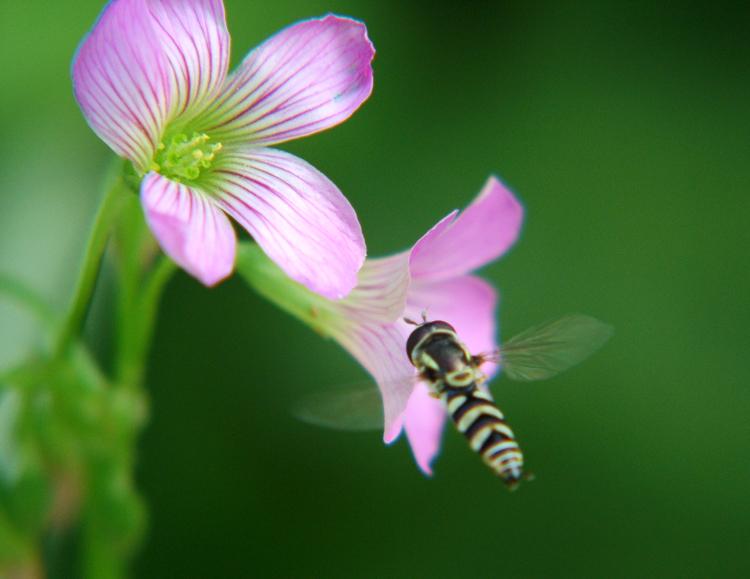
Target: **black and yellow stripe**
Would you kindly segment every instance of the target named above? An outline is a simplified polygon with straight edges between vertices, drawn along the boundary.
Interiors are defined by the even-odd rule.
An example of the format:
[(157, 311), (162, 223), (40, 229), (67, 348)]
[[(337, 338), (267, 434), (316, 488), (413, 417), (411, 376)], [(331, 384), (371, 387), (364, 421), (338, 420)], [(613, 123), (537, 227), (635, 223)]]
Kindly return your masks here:
[(495, 404), (489, 394), (475, 384), (468, 387), (454, 388), (446, 384), (441, 390), (441, 397), (451, 418), (460, 432), (467, 438), (472, 449), (480, 454), (485, 462), (506, 484), (509, 488), (513, 489), (521, 482), (523, 470), (523, 456), (512, 431), (505, 421), (504, 416)]
[(472, 449), (482, 457), (484, 461), (505, 483), (511, 490), (516, 488), (523, 477), (523, 456), (512, 431), (506, 423), (503, 415), (490, 396), (480, 385), (485, 378), (479, 368), (481, 362), (479, 357), (474, 357), (460, 340), (453, 327), (445, 321), (425, 321), (412, 332), (407, 341), (406, 350), (410, 360), (417, 369), (422, 379), (429, 385), (433, 395), (441, 398), (457, 429), (467, 438)]

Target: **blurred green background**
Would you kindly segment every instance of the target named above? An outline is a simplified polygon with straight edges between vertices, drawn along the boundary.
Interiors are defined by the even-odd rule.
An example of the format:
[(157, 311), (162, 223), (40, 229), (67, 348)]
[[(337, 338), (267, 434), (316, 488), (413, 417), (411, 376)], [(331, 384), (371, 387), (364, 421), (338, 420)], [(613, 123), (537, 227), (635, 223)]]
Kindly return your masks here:
[[(522, 240), (506, 258), (483, 271), (501, 290), (500, 322), (503, 336), (572, 310), (587, 312), (615, 325), (615, 338), (589, 362), (548, 383), (520, 385), (497, 380), (493, 387), (538, 479), (511, 496), (450, 429), (431, 480), (418, 473), (404, 440), (385, 448), (378, 433), (349, 434), (315, 429), (292, 419), (287, 408), (302, 394), (366, 377), (345, 353), (256, 296), (237, 278), (209, 291), (180, 273), (165, 293), (148, 379), (152, 418), (142, 438), (137, 478), (150, 510), (148, 539), (133, 569), (136, 577), (750, 577), (750, 456), (748, 213), (750, 206), (750, 10), (747, 3), (560, 2), (226, 1), (235, 60), (278, 29), (296, 20), (331, 11), (364, 19), (377, 50), (374, 95), (352, 119), (333, 130), (282, 147), (307, 159), (333, 179), (354, 203), (374, 257), (405, 248), (448, 211), (468, 204), (491, 171), (516, 190), (527, 210)], [(100, 0), (2, 2), (0, 25), (0, 127), (0, 270), (29, 282), (60, 308), (67, 302), (110, 153), (86, 125), (70, 93), (69, 66), (76, 45), (102, 7)], [(0, 364), (17, 361), (35, 341), (35, 326), (25, 315), (0, 300)], [(102, 303), (92, 319), (92, 338), (106, 353), (107, 303)]]

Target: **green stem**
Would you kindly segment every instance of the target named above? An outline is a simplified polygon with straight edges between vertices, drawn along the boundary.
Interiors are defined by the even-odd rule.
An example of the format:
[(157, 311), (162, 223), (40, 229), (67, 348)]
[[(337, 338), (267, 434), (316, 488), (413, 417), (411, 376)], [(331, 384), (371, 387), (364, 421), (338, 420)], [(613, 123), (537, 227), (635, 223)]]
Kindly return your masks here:
[(120, 208), (124, 189), (124, 182), (122, 174), (122, 166), (118, 163), (118, 169), (95, 218), (92, 232), (87, 244), (81, 270), (77, 281), (73, 299), (71, 305), (60, 329), (54, 350), (54, 358), (59, 358), (66, 353), (71, 343), (81, 331), (97, 280), (102, 257), (107, 244), (112, 225), (116, 218)]
[(159, 301), (165, 287), (177, 268), (173, 261), (166, 256), (162, 256), (146, 281), (143, 290), (138, 296), (135, 304), (131, 305), (128, 312), (130, 320), (126, 330), (121, 336), (121, 343), (119, 347), (116, 376), (116, 383), (130, 387), (138, 387), (141, 383), (145, 365), (145, 359), (149, 350), (156, 320)]

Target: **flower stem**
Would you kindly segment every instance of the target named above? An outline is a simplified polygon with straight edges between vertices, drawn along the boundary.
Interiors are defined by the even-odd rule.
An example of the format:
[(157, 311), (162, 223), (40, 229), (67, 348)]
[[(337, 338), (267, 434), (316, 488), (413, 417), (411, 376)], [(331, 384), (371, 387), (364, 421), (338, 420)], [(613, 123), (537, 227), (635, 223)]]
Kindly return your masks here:
[(138, 387), (141, 383), (145, 366), (145, 359), (150, 348), (160, 298), (167, 283), (178, 268), (171, 259), (163, 255), (146, 280), (142, 291), (128, 313), (129, 320), (124, 321), (122, 334), (120, 340), (116, 371), (116, 382), (126, 387)]
[(54, 358), (60, 358), (65, 354), (73, 341), (81, 331), (96, 283), (103, 254), (107, 244), (112, 225), (118, 214), (125, 189), (123, 175), (122, 166), (119, 162), (117, 168), (110, 180), (109, 188), (100, 206), (94, 221), (92, 232), (87, 244), (81, 270), (77, 281), (73, 299), (70, 307), (60, 329), (54, 348)]

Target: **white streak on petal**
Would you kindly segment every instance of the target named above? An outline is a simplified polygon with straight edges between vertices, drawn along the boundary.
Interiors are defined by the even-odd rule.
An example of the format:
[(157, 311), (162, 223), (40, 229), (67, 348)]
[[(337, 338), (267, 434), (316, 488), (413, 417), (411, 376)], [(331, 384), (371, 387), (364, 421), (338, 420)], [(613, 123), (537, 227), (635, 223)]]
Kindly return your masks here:
[(236, 246), (235, 233), (228, 219), (209, 197), (201, 191), (170, 180), (156, 173), (148, 173), (142, 181), (141, 198), (147, 222), (163, 250), (180, 266), (207, 286), (212, 286), (230, 275), (234, 265)]
[(364, 260), (365, 248), (363, 236), (354, 210), (335, 185), (322, 174), (305, 162), (287, 153), (273, 149), (228, 147), (221, 153), (220, 162), (208, 177), (206, 182), (222, 208), (241, 224), (253, 237), (258, 244), (290, 277), (306, 286), (311, 290), (331, 299), (340, 299), (349, 293), (357, 283), (357, 274)]
[(72, 65), (72, 73), (75, 97), (92, 129), (119, 155), (132, 161), (141, 172), (146, 171), (159, 140), (171, 105), (168, 66), (158, 38), (154, 31), (145, 0), (113, 0), (103, 11), (88, 35), (80, 45)]
[(330, 15), (320, 19), (308, 20), (286, 28), (252, 51), (228, 80), (222, 94), (201, 120), (207, 132), (224, 141), (239, 140), (269, 145), (311, 134), (332, 127), (348, 118), (371, 93), (373, 83), (371, 61), (374, 55), (374, 49), (368, 38), (364, 24), (350, 19)]
[(346, 318), (355, 318), (363, 322), (381, 324), (397, 322), (403, 323), (401, 319), (406, 308), (406, 302), (409, 283), (408, 253), (404, 252), (390, 257), (366, 260), (358, 276), (358, 283), (348, 296), (335, 304), (340, 311)]
[(172, 72), (172, 90), (174, 97), (172, 104), (172, 115), (189, 115), (197, 112), (218, 92), (227, 75), (230, 39), (226, 25), (223, 3), (219, 0), (149, 0), (148, 5), (153, 21), (154, 28), (159, 38)]

